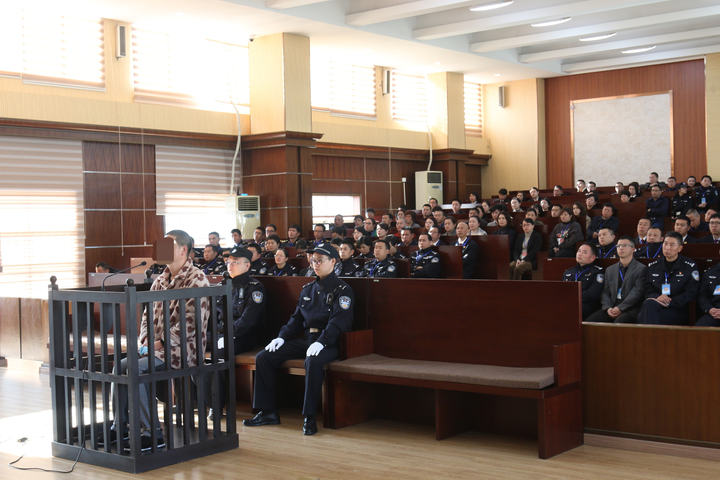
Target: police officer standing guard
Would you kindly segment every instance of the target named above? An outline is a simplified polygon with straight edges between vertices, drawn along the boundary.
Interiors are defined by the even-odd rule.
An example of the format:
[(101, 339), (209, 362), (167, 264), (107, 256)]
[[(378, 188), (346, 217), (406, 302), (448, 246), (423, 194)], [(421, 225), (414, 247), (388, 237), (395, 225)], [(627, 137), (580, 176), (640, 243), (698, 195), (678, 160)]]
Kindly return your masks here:
[[(311, 435), (317, 434), (316, 409), (321, 396), (325, 365), (339, 357), (338, 342), (341, 334), (350, 330), (353, 322), (354, 295), (352, 289), (342, 280), (338, 278), (334, 270), (339, 258), (337, 250), (327, 242), (316, 246), (310, 262), (318, 278), (302, 288), (296, 309), (289, 321), (280, 331), (278, 338), (271, 341), (256, 357), (256, 378), (253, 407), (261, 410), (255, 417), (243, 421), (244, 426), (280, 425), (280, 418), (276, 408), (275, 391), (276, 369), (287, 360), (305, 358), (306, 380), (303, 414), (305, 418), (302, 434)], [(304, 336), (296, 338), (303, 330)]]

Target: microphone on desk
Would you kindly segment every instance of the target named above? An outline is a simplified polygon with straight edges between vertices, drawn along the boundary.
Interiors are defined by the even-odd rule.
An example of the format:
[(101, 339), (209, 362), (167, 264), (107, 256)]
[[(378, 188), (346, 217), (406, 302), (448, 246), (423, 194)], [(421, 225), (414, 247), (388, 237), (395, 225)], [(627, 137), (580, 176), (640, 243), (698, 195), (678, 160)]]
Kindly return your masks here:
[(148, 263), (144, 261), (139, 264), (113, 273), (109, 275), (104, 278), (101, 287), (101, 291), (105, 292), (104, 287), (105, 281), (109, 278), (115, 275), (126, 272), (137, 267), (144, 266)]

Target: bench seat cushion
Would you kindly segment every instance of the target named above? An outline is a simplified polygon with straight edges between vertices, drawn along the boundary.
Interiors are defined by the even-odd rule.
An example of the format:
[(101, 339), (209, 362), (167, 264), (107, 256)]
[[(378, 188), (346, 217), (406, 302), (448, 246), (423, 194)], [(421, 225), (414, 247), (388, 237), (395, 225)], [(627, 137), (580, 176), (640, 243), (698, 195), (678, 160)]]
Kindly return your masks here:
[(391, 358), (375, 354), (371, 354), (333, 363), (330, 367), (331, 371), (413, 379), (501, 387), (529, 389), (541, 389), (553, 385), (554, 381), (553, 375), (555, 370), (551, 367), (535, 368), (525, 368), (427, 361)]
[[(235, 365), (255, 365), (255, 358), (258, 353), (264, 348), (262, 347), (257, 347), (255, 349), (240, 353), (235, 355)], [(304, 368), (304, 359), (292, 359), (284, 362), (281, 366), (283, 368)]]

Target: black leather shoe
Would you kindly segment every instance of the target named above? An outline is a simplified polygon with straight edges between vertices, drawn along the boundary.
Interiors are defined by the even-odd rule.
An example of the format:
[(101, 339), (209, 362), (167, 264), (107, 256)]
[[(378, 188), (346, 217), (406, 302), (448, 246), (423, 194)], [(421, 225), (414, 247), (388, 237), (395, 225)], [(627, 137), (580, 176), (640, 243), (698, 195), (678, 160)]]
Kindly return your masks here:
[(277, 425), (281, 423), (280, 418), (278, 412), (266, 413), (264, 411), (260, 411), (259, 413), (252, 418), (243, 420), (243, 425), (251, 427), (255, 426), (272, 425)]
[(318, 430), (316, 420), (314, 417), (306, 417), (304, 422), (303, 429), (303, 435), (313, 435), (318, 433)]

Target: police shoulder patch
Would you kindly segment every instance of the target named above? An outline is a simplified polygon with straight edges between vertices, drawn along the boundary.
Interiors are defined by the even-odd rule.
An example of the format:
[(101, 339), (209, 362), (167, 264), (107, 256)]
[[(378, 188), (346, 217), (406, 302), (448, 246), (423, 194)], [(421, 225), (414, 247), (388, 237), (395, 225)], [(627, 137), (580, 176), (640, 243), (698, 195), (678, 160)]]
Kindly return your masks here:
[(341, 296), (339, 299), (339, 303), (341, 308), (346, 310), (350, 307), (351, 303), (351, 301), (350, 297), (346, 296)]
[(434, 263), (438, 263), (440, 259), (438, 259), (440, 258), (436, 256), (432, 258), (431, 262)]
[(596, 278), (597, 278), (598, 283), (603, 283), (604, 281), (604, 275), (602, 274), (598, 274)]
[(259, 291), (254, 291), (256, 292), (252, 292), (252, 298), (255, 303), (261, 303), (263, 299), (263, 293)]
[(699, 281), (700, 279), (699, 272), (696, 270), (695, 269), (692, 273), (692, 277), (695, 281)]
[(394, 272), (396, 268), (394, 264), (390, 264), (387, 269), (390, 272)]
[(263, 267), (259, 271), (260, 274), (264, 275), (267, 271), (267, 269)]

